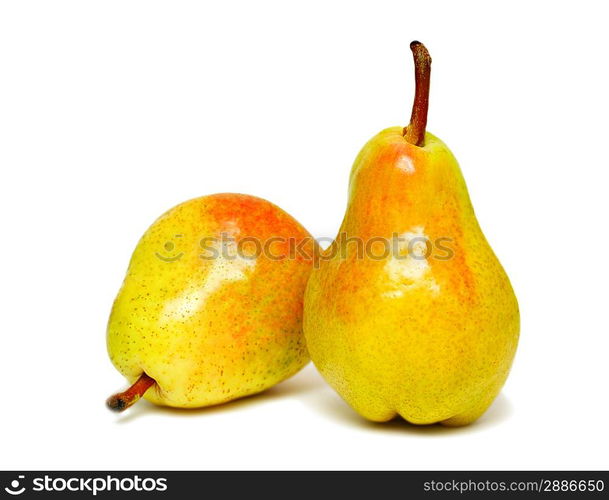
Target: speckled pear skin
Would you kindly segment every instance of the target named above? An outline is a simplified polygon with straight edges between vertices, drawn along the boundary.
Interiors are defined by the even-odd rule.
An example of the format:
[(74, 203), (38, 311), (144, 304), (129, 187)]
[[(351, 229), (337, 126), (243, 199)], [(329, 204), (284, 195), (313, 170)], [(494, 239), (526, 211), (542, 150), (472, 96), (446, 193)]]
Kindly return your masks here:
[[(107, 345), (112, 364), (132, 383), (144, 372), (157, 382), (143, 396), (153, 403), (175, 407), (190, 408), (213, 405), (260, 392), (297, 373), (309, 360), (302, 331), (303, 294), (314, 261), (297, 253), (290, 259), (290, 238), (297, 244), (306, 239), (304, 250), (312, 257), (314, 241), (306, 230), (287, 213), (266, 200), (242, 194), (217, 194), (187, 201), (166, 212), (144, 234), (134, 252), (123, 284), (114, 303), (107, 330)], [(255, 238), (263, 244), (272, 237), (282, 238), (270, 244), (271, 258), (259, 251), (251, 238)], [(223, 258), (221, 245), (208, 238), (220, 239), (223, 233), (227, 235)], [(241, 243), (241, 257), (235, 251)], [(220, 257), (211, 260), (215, 250)]]
[[(361, 415), (372, 421), (387, 421), (399, 415), (413, 424), (440, 423), (449, 426), (467, 425), (480, 417), (498, 394), (508, 375), (519, 337), (519, 308), (509, 280), (478, 225), (460, 169), (452, 153), (439, 139), (427, 132), (423, 148), (404, 140), (402, 127), (392, 127), (381, 132), (367, 143), (357, 157), (351, 172), (348, 207), (338, 237), (312, 273), (306, 290), (304, 326), (308, 349), (314, 363), (328, 383)], [(385, 255), (378, 247), (371, 257), (358, 258), (358, 248), (346, 238), (362, 238), (364, 242), (376, 237), (391, 239), (395, 233), (404, 239), (393, 255)], [(406, 248), (413, 241), (411, 253)], [(431, 252), (425, 240), (432, 244)]]

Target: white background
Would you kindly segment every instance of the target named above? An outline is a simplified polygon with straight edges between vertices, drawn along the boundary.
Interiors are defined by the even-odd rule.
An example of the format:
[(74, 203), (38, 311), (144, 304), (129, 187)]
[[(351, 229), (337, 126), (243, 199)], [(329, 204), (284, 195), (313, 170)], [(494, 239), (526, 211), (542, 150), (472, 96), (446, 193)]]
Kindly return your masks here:
[[(361, 2), (228, 2), (81, 1), (5, 1), (0, 6), (0, 165), (1, 171), (0, 468), (162, 469), (279, 468), (504, 469), (607, 468), (609, 367), (607, 232), (609, 37), (602, 2)], [(106, 357), (105, 323), (132, 251), (141, 234), (160, 213), (185, 199), (216, 192), (245, 192), (268, 198), (294, 215), (317, 237), (334, 235), (343, 216), (350, 164), (365, 141), (384, 127), (407, 124), (413, 92), (413, 69), (408, 43), (415, 38), (426, 43), (434, 59), (429, 129), (447, 142), (460, 161), (481, 225), (511, 278), (521, 306), (523, 332), (513, 371), (501, 395), (485, 416), (467, 429), (417, 428), (399, 422), (382, 425), (364, 422), (321, 380), (312, 366), (261, 396), (215, 408), (192, 411), (161, 409), (144, 402), (118, 416), (104, 409), (104, 398), (126, 384)]]

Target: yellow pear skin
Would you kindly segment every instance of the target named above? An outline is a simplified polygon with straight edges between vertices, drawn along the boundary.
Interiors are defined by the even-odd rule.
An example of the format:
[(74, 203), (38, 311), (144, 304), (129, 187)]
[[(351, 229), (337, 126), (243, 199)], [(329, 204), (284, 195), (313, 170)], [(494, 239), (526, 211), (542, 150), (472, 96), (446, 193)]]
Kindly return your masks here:
[(417, 93), (410, 126), (388, 128), (370, 140), (355, 159), (350, 178), (348, 206), (337, 239), (324, 253), (318, 267), (311, 273), (305, 296), (304, 331), (310, 356), (323, 377), (356, 411), (369, 420), (383, 422), (399, 416), (414, 424), (466, 425), (480, 417), (496, 397), (508, 376), (519, 338), (519, 309), (510, 281), (479, 227), (459, 165), (446, 145), (425, 130), (430, 59), (423, 45), (413, 42), (417, 79)]
[[(111, 362), (134, 386), (108, 400), (108, 406), (115, 410), (123, 410), (142, 397), (156, 404), (182, 408), (193, 408), (219, 404), (263, 391), (299, 371), (309, 360), (302, 331), (303, 294), (313, 261), (305, 256), (311, 255), (314, 243), (308, 232), (288, 214), (266, 200), (242, 194), (218, 194), (187, 201), (164, 214), (147, 230), (134, 251), (125, 280), (114, 303), (107, 330), (107, 345)], [(301, 244), (305, 251), (290, 256), (290, 245)], [(261, 246), (268, 242), (268, 253), (255, 245), (257, 240)]]

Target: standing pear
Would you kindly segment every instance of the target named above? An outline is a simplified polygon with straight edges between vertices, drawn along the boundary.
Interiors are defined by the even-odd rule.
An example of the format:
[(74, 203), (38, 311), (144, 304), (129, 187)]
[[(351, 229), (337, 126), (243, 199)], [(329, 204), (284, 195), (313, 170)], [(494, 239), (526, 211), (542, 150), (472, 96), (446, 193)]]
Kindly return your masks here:
[(419, 42), (411, 43), (415, 64), (416, 91), (410, 125), (382, 130), (365, 145), (355, 160), (350, 177), (348, 206), (337, 239), (322, 256), (319, 268), (312, 271), (305, 295), (304, 330), (310, 357), (327, 382), (360, 414), (371, 421), (384, 422), (399, 415), (413, 424), (467, 425), (480, 417), (494, 400), (507, 378), (519, 339), (519, 309), (510, 281), (484, 236), (477, 221), (459, 165), (447, 146), (439, 139), (426, 131), (431, 61), (427, 49)]

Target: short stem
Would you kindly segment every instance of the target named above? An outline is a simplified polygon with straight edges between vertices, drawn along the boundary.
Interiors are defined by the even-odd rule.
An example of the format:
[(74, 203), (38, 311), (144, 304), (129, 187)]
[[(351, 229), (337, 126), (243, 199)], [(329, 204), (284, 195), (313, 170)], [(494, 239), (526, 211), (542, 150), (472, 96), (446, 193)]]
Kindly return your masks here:
[(429, 102), (430, 75), (431, 69), (431, 58), (429, 53), (423, 44), (417, 41), (413, 41), (410, 45), (413, 55), (415, 67), (415, 94), (410, 123), (407, 127), (404, 128), (403, 135), (408, 142), (417, 146), (423, 146), (424, 144)]
[(155, 384), (155, 380), (150, 377), (145, 373), (143, 373), (134, 384), (125, 391), (114, 395), (107, 399), (106, 403), (109, 408), (114, 411), (120, 412), (128, 408), (137, 402), (151, 386)]

